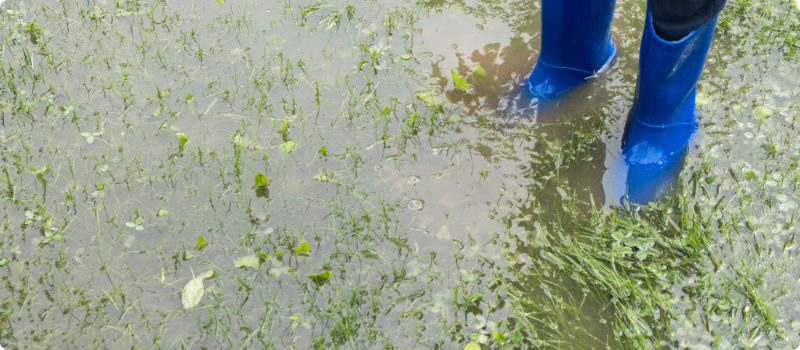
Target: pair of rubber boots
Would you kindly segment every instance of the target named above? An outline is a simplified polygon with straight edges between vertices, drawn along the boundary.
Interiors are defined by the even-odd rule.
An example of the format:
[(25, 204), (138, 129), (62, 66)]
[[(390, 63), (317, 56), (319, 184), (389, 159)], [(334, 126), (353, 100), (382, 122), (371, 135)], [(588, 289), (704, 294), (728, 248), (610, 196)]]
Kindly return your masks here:
[[(677, 41), (666, 41), (658, 36), (653, 27), (651, 11), (648, 6), (639, 56), (639, 72), (633, 105), (623, 138), (622, 152), (628, 168), (627, 192), (623, 199), (632, 202), (642, 204), (652, 201), (674, 183), (679, 173), (688, 149), (688, 143), (698, 124), (694, 109), (696, 88), (710, 45), (717, 17)], [(576, 1), (542, 0), (542, 34), (541, 49), (537, 64), (526, 82), (528, 90), (540, 100), (551, 100), (609, 69), (618, 51), (610, 38), (610, 27), (615, 5), (615, 0), (582, 0)]]

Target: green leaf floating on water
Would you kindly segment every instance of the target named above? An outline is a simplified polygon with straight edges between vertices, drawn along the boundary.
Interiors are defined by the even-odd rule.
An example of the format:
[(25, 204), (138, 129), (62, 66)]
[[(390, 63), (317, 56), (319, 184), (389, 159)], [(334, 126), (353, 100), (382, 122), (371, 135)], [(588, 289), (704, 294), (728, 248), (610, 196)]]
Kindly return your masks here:
[(318, 151), (319, 154), (323, 156), (328, 156), (327, 151), (325, 146), (322, 146)]
[(462, 349), (465, 350), (481, 350), (481, 348), (479, 344), (475, 342), (470, 342)]
[(1, 259), (0, 260), (0, 266), (3, 266), (10, 262), (12, 260), (9, 258), (3, 258)]
[(491, 334), (495, 339), (502, 343), (503, 342), (506, 340), (505, 336), (501, 333), (497, 331), (492, 331)]
[(486, 73), (484, 69), (478, 64), (474, 67), (472, 74), (473, 78), (478, 80), (483, 79), (486, 77)]
[(459, 76), (455, 71), (451, 69), (451, 74), (453, 78), (454, 82), (454, 84), (457, 88), (462, 90), (466, 90), (471, 88), (470, 84), (467, 83), (465, 79)]
[(473, 301), (477, 299), (481, 298), (485, 295), (481, 294), (483, 293), (477, 292), (471, 295), (467, 298), (469, 301)]
[(188, 136), (184, 133), (176, 133), (177, 139), (178, 137), (179, 146), (179, 150), (182, 151), (184, 150), (186, 144), (189, 140)]
[(201, 250), (207, 246), (208, 244), (208, 242), (202, 236), (198, 236), (197, 239), (196, 244), (194, 248), (196, 250)]
[(257, 269), (260, 267), (261, 262), (260, 258), (255, 255), (251, 255), (243, 257), (242, 257), (234, 261), (234, 266), (238, 268), (245, 267), (247, 267)]
[(333, 272), (329, 270), (316, 274), (309, 274), (308, 277), (310, 279), (318, 286), (323, 285), (328, 282), (332, 273)]
[(635, 257), (640, 260), (642, 260), (646, 259), (647, 255), (647, 252), (642, 250), (636, 252)]
[(168, 214), (168, 211), (164, 209), (159, 209), (157, 213), (157, 217), (160, 217), (164, 216)]
[(429, 90), (427, 91), (421, 92), (417, 92), (416, 94), (418, 98), (425, 102), (427, 106), (432, 107), (437, 106), (441, 106), (443, 102), (436, 100), (437, 92), (433, 90)]
[(266, 175), (262, 174), (260, 170), (257, 170), (257, 171), (254, 177), (254, 184), (253, 188), (266, 187), (268, 186), (269, 182), (268, 177), (267, 179)]
[(679, 279), (678, 278), (677, 274), (674, 271), (670, 271), (667, 275), (666, 277), (668, 281), (672, 283), (677, 282), (675, 281)]
[(200, 301), (204, 293), (204, 289), (203, 280), (214, 276), (214, 271), (210, 270), (194, 278), (188, 282), (185, 286), (183, 290), (182, 297), (182, 304), (185, 309), (190, 309), (197, 305)]
[(204, 293), (203, 279), (194, 278), (187, 283), (183, 289), (182, 298), (182, 304), (185, 309), (189, 309), (197, 305), (202, 297)]
[(287, 141), (280, 146), (283, 151), (283, 152), (288, 153), (295, 149), (297, 147), (297, 143), (293, 141)]
[(281, 127), (279, 131), (279, 133), (283, 134), (287, 133), (289, 128), (288, 123), (289, 122), (285, 119), (284, 118), (281, 122)]
[(302, 256), (306, 257), (309, 256), (310, 250), (310, 245), (306, 242), (302, 242), (301, 244), (297, 246), (294, 250), (294, 255)]
[(323, 181), (324, 182), (329, 180), (329, 178), (326, 171), (324, 170), (323, 169), (319, 175), (313, 178), (319, 181)]
[(754, 108), (753, 113), (753, 117), (757, 119), (763, 119), (772, 115), (773, 113), (772, 109), (768, 107), (763, 106), (759, 106)]
[(724, 311), (726, 311), (730, 309), (732, 305), (730, 300), (728, 299), (721, 299), (716, 302), (716, 306), (719, 310)]
[(708, 95), (705, 93), (704, 93), (700, 92), (702, 93), (697, 93), (695, 99), (695, 105), (700, 106), (708, 104), (709, 100)]
[(522, 335), (520, 331), (516, 330), (513, 332), (512, 332), (510, 337), (513, 342), (517, 344), (521, 342), (522, 339)]

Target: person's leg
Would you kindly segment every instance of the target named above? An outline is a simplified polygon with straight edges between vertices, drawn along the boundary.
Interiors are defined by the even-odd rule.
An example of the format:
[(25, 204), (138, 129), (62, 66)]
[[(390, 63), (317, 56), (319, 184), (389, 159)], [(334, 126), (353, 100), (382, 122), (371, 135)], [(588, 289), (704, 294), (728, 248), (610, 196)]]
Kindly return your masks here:
[(726, 0), (649, 0), (649, 6), (652, 13), (653, 26), (658, 36), (667, 41), (678, 41), (693, 31), (699, 28), (717, 16), (722, 10), (726, 4)]
[(616, 0), (542, 0), (541, 21), (541, 47), (537, 64), (526, 82), (529, 91), (541, 100), (553, 98), (586, 81), (598, 72), (607, 68), (615, 57), (616, 49), (610, 38), (610, 28)]

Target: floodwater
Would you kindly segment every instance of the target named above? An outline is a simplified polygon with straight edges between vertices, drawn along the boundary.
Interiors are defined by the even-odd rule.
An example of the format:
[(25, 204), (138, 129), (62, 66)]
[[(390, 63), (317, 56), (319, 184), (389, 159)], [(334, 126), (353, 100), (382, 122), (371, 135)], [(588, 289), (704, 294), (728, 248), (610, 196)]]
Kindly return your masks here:
[[(611, 315), (617, 306), (601, 291), (589, 298), (587, 288), (556, 269), (532, 274), (533, 262), (550, 254), (541, 240), (558, 239), (549, 227), (573, 230), (575, 213), (610, 212), (626, 190), (619, 145), (635, 86), (644, 1), (618, 1), (611, 35), (620, 53), (611, 71), (547, 107), (519, 88), (535, 63), (539, 45), (540, 1), (195, 2), (76, 2), (37, 0), (2, 3), (0, 65), (0, 163), (3, 167), (2, 291), (0, 342), (5, 348), (462, 348), (471, 341), (493, 348), (611, 348), (631, 346)], [(797, 116), (796, 57), (756, 19), (780, 15), (796, 33), (795, 9), (771, 2), (757, 5), (759, 15), (737, 14), (718, 35), (701, 82), (701, 126), (687, 157), (687, 178), (698, 172), (693, 191), (701, 211), (726, 202), (707, 247), (716, 268), (696, 272), (669, 286), (679, 316), (668, 320), (670, 332), (647, 319), (652, 348), (798, 347), (798, 299), (793, 293), (800, 271), (794, 262), (793, 179), (797, 157), (793, 115)], [(205, 295), (188, 308), (182, 300), (188, 282), (210, 269), (216, 275), (203, 281)], [(516, 291), (553, 301), (547, 312), (529, 311), (511, 296)], [(521, 313), (551, 325), (537, 332), (520, 324)], [(581, 314), (568, 314), (559, 304), (580, 299)], [(455, 88), (451, 70), (473, 86), (467, 92)], [(738, 311), (710, 315), (721, 299)], [(773, 186), (744, 183), (777, 173)], [(251, 255), (259, 263), (237, 267), (234, 261)], [(759, 283), (742, 287), (733, 281), (754, 276)], [(769, 107), (769, 117), (751, 118), (757, 109)], [(546, 285), (562, 285), (563, 294), (553, 296)], [(486, 72), (484, 79), (471, 76), (477, 64)], [(258, 172), (268, 177), (265, 187), (254, 183)], [(766, 316), (787, 331), (779, 335)]]

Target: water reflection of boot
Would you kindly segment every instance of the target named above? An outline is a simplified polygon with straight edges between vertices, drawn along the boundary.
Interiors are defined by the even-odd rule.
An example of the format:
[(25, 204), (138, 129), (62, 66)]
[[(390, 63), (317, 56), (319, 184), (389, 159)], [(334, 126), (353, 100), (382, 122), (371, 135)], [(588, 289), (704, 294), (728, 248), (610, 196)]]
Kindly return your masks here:
[(687, 146), (662, 163), (641, 163), (633, 162), (623, 156), (616, 159), (611, 158), (611, 162), (606, 164), (608, 168), (602, 179), (605, 201), (609, 205), (631, 208), (667, 198), (677, 187), (679, 178), (689, 151)]
[(660, 198), (666, 198), (678, 185), (678, 179), (682, 170), (689, 148), (685, 148), (677, 153), (667, 161), (662, 163), (652, 163), (648, 164), (627, 162), (627, 175), (626, 182), (627, 192), (621, 197), (620, 202), (623, 206), (640, 205), (655, 201)]
[(610, 27), (615, 5), (615, 0), (542, 0), (542, 33), (541, 48), (537, 63), (526, 84), (531, 93), (540, 99), (551, 99), (588, 80), (597, 74), (607, 70), (616, 55), (616, 48), (610, 38)]

